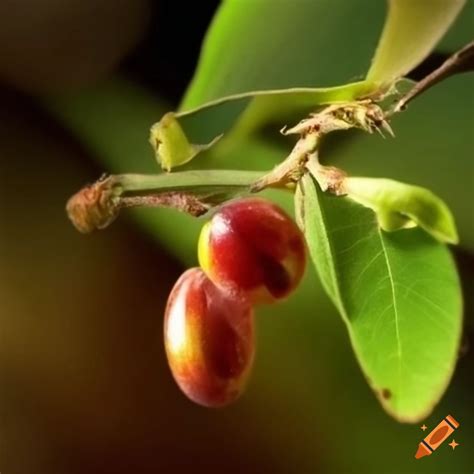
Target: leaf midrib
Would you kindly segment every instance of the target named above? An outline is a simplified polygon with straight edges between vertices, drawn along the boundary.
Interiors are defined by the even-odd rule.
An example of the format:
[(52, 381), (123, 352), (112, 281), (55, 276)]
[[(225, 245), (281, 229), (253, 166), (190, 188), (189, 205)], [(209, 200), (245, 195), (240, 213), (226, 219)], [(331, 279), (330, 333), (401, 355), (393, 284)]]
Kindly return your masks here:
[(399, 317), (398, 313), (396, 291), (395, 286), (395, 282), (393, 276), (391, 265), (388, 254), (381, 228), (377, 225), (378, 234), (380, 241), (384, 257), (385, 263), (387, 267), (388, 274), (390, 283), (393, 302), (393, 309), (395, 320), (395, 330), (397, 345), (397, 360), (398, 364), (397, 373), (397, 394), (400, 394), (401, 372), (402, 348), (399, 329)]

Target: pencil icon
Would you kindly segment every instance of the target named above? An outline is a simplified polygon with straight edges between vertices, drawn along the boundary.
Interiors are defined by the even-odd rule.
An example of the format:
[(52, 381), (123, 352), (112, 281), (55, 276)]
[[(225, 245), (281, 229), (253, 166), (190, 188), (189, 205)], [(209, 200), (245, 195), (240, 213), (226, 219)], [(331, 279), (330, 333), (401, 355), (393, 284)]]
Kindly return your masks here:
[(418, 459), (431, 454), (435, 450), (459, 427), (459, 423), (450, 415), (449, 415), (441, 421), (420, 443), (417, 451), (414, 458)]

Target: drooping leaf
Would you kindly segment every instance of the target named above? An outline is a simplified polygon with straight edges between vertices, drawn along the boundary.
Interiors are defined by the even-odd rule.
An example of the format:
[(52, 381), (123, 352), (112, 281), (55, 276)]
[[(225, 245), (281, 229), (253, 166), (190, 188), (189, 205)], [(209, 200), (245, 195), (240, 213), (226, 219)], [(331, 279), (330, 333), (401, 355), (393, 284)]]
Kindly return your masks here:
[(387, 231), (393, 231), (418, 225), (435, 238), (441, 241), (454, 244), (458, 242), (458, 237), (453, 217), (449, 209), (443, 201), (427, 189), (388, 179), (347, 177), (344, 186), (348, 196), (355, 201), (371, 209), (376, 213), (380, 226)]
[(304, 230), (312, 259), (327, 292), (338, 309), (347, 325), (356, 356), (370, 384), (386, 410), (399, 420), (413, 422), (421, 419), (429, 413), (442, 395), (452, 375), (459, 345), (461, 326), (461, 302), (460, 287), (455, 267), (448, 249), (419, 228), (409, 229), (388, 233), (380, 229), (374, 212), (348, 199), (324, 194), (309, 175), (305, 175), (300, 183), (296, 198), (298, 219)]
[(425, 0), (421, 1), (405, 0), (389, 0), (389, 10), (384, 28), (378, 47), (367, 76), (368, 80), (381, 83), (390, 83), (395, 79), (406, 74), (423, 60), (435, 46), (451, 25), (459, 13), (465, 3), (465, 0)]

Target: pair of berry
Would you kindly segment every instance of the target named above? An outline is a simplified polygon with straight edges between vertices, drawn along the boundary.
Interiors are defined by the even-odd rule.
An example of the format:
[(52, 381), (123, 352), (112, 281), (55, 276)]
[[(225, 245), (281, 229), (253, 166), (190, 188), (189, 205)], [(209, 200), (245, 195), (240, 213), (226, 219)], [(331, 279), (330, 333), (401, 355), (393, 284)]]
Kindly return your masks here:
[(254, 338), (253, 304), (270, 303), (285, 297), (296, 288), (304, 273), (306, 258), (304, 237), (298, 227), (282, 209), (270, 202), (259, 198), (247, 198), (229, 202), (222, 206), (203, 228), (199, 240), (198, 251), (201, 268), (191, 268), (180, 277), (172, 290), (167, 303), (164, 326), (165, 347), (169, 364), (174, 377), (181, 390), (194, 402), (209, 407), (217, 407), (231, 403), (242, 393), (253, 363), (255, 343)]

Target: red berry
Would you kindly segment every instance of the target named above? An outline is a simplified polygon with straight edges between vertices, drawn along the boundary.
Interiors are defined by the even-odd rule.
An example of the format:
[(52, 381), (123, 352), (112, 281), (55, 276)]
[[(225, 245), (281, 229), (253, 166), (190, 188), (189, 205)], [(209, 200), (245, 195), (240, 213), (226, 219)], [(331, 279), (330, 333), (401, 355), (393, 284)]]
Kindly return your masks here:
[(224, 293), (211, 282), (200, 268), (191, 268), (181, 276), (170, 293), (165, 313), (164, 328), (164, 338), (168, 362), (174, 377), (181, 390), (193, 401), (204, 406), (215, 407), (227, 405), (233, 401), (242, 393), (253, 362), (254, 352), (254, 338), (253, 311), (247, 300)]
[(295, 289), (303, 276), (306, 262), (306, 249), (303, 234), (291, 218), (279, 206), (260, 198), (246, 198), (225, 203), (203, 228), (200, 236), (198, 252), (200, 265), (209, 277), (215, 284), (232, 293), (244, 292), (252, 302), (271, 302), (285, 297)]

